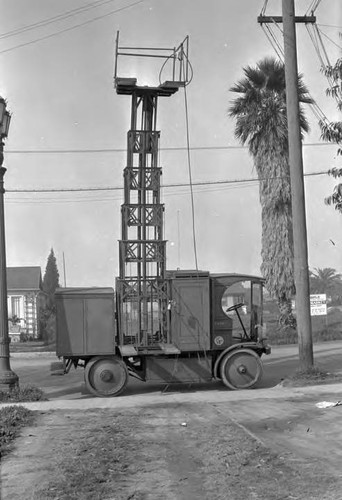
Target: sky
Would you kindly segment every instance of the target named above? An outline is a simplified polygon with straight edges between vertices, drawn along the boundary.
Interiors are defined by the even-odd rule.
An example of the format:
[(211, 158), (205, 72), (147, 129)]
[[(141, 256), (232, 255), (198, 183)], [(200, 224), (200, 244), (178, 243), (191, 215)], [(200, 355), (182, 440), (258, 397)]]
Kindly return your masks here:
[[(253, 65), (266, 56), (277, 56), (274, 49), (257, 21), (265, 0), (139, 0), (112, 0), (92, 2), (77, 0), (15, 0), (0, 0), (0, 95), (8, 100), (8, 108), (13, 113), (9, 135), (5, 145), (5, 217), (8, 266), (41, 266), (43, 274), (50, 249), (54, 248), (62, 286), (113, 286), (118, 273), (123, 177), (127, 132), (130, 126), (130, 97), (116, 94), (113, 84), (115, 36), (120, 31), (120, 45), (140, 47), (175, 47), (188, 35), (190, 39), (189, 57), (194, 74), (187, 91), (191, 155), (192, 182), (243, 181), (194, 186), (195, 241), (199, 268), (213, 272), (234, 272), (260, 274), (261, 216), (257, 181), (252, 158), (234, 137), (234, 122), (227, 114), (227, 109), (234, 96), (228, 89), (243, 76), (243, 67)], [(340, 164), (336, 154), (337, 146), (323, 144), (315, 115), (307, 107), (306, 112), (312, 131), (304, 138), (303, 153), (305, 182), (309, 261), (310, 269), (331, 267), (342, 273), (342, 218), (334, 209), (324, 204), (324, 197), (330, 194), (336, 181), (322, 172)], [(163, 169), (163, 184), (190, 184), (186, 145), (185, 96), (182, 89), (171, 97), (159, 98), (158, 128), (161, 132), (160, 163)], [(175, 186), (161, 189), (165, 208), (165, 238), (167, 242), (167, 268), (195, 269), (190, 188)], [(328, 83), (320, 70), (320, 62), (305, 25), (297, 25), (298, 65), (312, 96), (329, 120), (339, 119), (334, 102), (324, 94)], [(315, 13), (327, 54), (332, 62), (341, 56), (342, 6), (340, 0), (321, 0)], [(160, 69), (155, 61), (131, 60), (119, 61), (118, 76), (135, 76), (140, 84), (157, 84)], [(61, 189), (117, 188), (109, 191), (36, 192), (42, 189)], [(281, 15), (281, 1), (269, 0), (265, 15)], [(296, 0), (296, 13), (303, 16), (313, 2), (309, 0)], [(273, 29), (278, 41), (283, 44), (280, 26)]]

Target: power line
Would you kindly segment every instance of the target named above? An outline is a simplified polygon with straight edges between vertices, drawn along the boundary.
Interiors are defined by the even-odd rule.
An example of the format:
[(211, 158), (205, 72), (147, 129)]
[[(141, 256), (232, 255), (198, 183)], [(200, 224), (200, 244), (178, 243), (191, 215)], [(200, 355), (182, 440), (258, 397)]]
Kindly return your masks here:
[(111, 11), (106, 14), (93, 18), (89, 20), (67, 28), (58, 31), (33, 40), (28, 42), (23, 43), (0, 51), (0, 54), (6, 53), (22, 47), (30, 45), (38, 42), (44, 40), (57, 36), (61, 34), (78, 28), (86, 25), (114, 14), (130, 8), (134, 6), (144, 2), (146, 0), (139, 0), (131, 4), (115, 10)]
[(313, 15), (314, 14), (318, 7), (322, 1), (323, 0), (317, 0), (315, 5), (312, 11)]
[[(53, 197), (50, 195), (46, 198), (24, 197), (18, 198), (7, 198), (6, 203), (13, 204), (33, 204), (78, 203), (109, 202), (114, 203), (123, 201), (123, 196), (114, 196), (106, 197), (104, 196), (98, 197), (96, 192), (94, 197), (85, 196), (83, 195), (71, 198), (59, 197)], [(241, 189), (255, 186), (254, 181), (249, 183), (237, 184), (213, 186), (199, 186), (196, 190), (196, 194), (205, 194), (215, 192), (215, 193), (235, 189)], [(189, 193), (187, 185), (176, 191), (163, 193), (163, 198), (167, 198), (173, 196), (188, 196)]]
[[(318, 28), (317, 25), (313, 25), (310, 32), (309, 26), (306, 27), (319, 59), (322, 67), (324, 69), (331, 67), (331, 65), (328, 54), (323, 42), (321, 34), (326, 37), (329, 41), (333, 43), (339, 48), (342, 48), (338, 45), (329, 37)], [(334, 82), (332, 77), (324, 71), (327, 80), (331, 91), (334, 89)], [(328, 123), (329, 121), (327, 117), (324, 114), (320, 121), (324, 123)], [(335, 100), (339, 103), (338, 96), (333, 93)]]
[[(108, 153), (127, 153), (127, 148), (100, 148), (98, 149), (61, 149), (41, 150), (43, 149), (35, 150), (16, 150), (6, 149), (6, 155), (9, 154), (85, 154)], [(248, 146), (234, 145), (229, 145), (227, 146), (190, 146), (190, 151), (230, 150), (247, 150)], [(303, 143), (303, 147), (313, 147), (332, 146), (332, 144), (328, 142), (314, 142), (312, 143)], [(158, 149), (161, 151), (187, 151), (187, 146), (179, 147), (165, 147)]]
[[(28, 197), (22, 196), (24, 197), (7, 198), (5, 203), (16, 204), (20, 204), (24, 203), (31, 204), (38, 204), (69, 203), (112, 202), (123, 202), (123, 193), (117, 197), (117, 195), (111, 196), (111, 193), (107, 193), (108, 197), (103, 193), (99, 198), (98, 193), (87, 193), (87, 196), (82, 192), (79, 196), (67, 197), (57, 197), (46, 192), (49, 196), (45, 198)], [(215, 192), (248, 188), (255, 186), (255, 182), (247, 182), (242, 184), (236, 184), (212, 186), (198, 186), (196, 189), (196, 194), (205, 194)], [(186, 185), (175, 191), (164, 190), (163, 194), (163, 198), (178, 196), (188, 196), (189, 192), (188, 187), (190, 185)], [(89, 197), (89, 194), (94, 194), (94, 197)]]
[(305, 16), (308, 16), (309, 14), (309, 12), (311, 12), (313, 8), (315, 1), (316, 0), (312, 0), (311, 3), (308, 8), (306, 12), (305, 11)]
[[(280, 61), (284, 64), (284, 49), (282, 45), (278, 40), (269, 23), (265, 23), (265, 27), (262, 23), (261, 27), (265, 34), (271, 45), (275, 51)], [(322, 109), (318, 105), (314, 99), (312, 99), (312, 103), (309, 105), (313, 113), (318, 121), (328, 121), (328, 120)], [(320, 4), (321, 0), (314, 0), (311, 4), (311, 9), (312, 15)], [(315, 24), (313, 28), (315, 36), (321, 39), (320, 34), (317, 28), (317, 26), (315, 31)], [(275, 21), (273, 19), (273, 23), (278, 30), (283, 34), (283, 32)], [(315, 45), (315, 41), (313, 40), (314, 45), (319, 54), (319, 49)], [(312, 37), (308, 28), (308, 25), (305, 25), (308, 31), (311, 38)]]
[(98, 1), (87, 4), (85, 6), (70, 10), (52, 17), (18, 28), (0, 34), (0, 39), (5, 39), (10, 37), (19, 35), (25, 32), (33, 30), (50, 24), (56, 22), (67, 19), (74, 16), (95, 8), (118, 0), (98, 0)]
[(323, 24), (317, 24), (317, 26), (329, 27), (333, 28), (342, 29), (342, 26), (335, 25)]
[(314, 14), (322, 0), (313, 0), (309, 6), (307, 10), (305, 16), (309, 15), (310, 12), (312, 16)]
[(269, 41), (275, 52), (279, 60), (282, 62), (284, 61), (283, 50), (280, 45), (275, 36), (270, 26), (266, 23), (261, 25), (261, 28)]
[(261, 11), (260, 15), (263, 15), (261, 16), (265, 15), (266, 7), (267, 9), (268, 0), (265, 0), (264, 4)]
[(188, 170), (190, 191), (191, 205), (191, 213), (193, 240), (193, 244), (195, 263), (195, 267), (198, 272), (198, 261), (197, 250), (196, 231), (195, 216), (194, 195), (193, 190), (192, 171), (191, 164), (190, 145), (189, 122), (188, 103), (186, 86), (184, 86), (184, 96), (185, 112), (186, 132), (187, 156)]
[[(13, 154), (84, 154), (107, 153), (126, 153), (128, 148), (102, 148), (100, 149), (66, 149), (44, 150), (7, 150), (6, 148), (6, 153)], [(190, 147), (190, 150), (215, 150), (238, 149), (247, 149), (246, 147), (240, 146), (201, 146), (197, 147)], [(187, 147), (169, 147), (159, 148), (160, 151), (182, 151), (187, 150)]]
[(321, 30), (318, 30), (319, 32), (333, 44), (337, 47), (337, 48), (342, 49), (342, 46), (338, 44), (327, 35)]
[[(106, 187), (89, 187), (83, 188), (79, 187), (73, 188), (53, 188), (31, 189), (6, 189), (6, 192), (11, 193), (51, 193), (74, 192), (87, 192), (112, 191), (123, 190), (123, 186), (110, 186)], [(280, 179), (283, 177), (273, 177), (269, 178), (255, 178), (237, 179), (210, 181), (203, 181), (191, 182), (191, 186), (203, 186), (216, 185), (231, 184), (263, 181), (270, 180)], [(161, 186), (162, 188), (166, 188), (189, 187), (190, 183), (169, 183)], [(327, 175), (329, 171), (322, 171), (318, 172), (304, 173), (304, 176), (314, 176)]]

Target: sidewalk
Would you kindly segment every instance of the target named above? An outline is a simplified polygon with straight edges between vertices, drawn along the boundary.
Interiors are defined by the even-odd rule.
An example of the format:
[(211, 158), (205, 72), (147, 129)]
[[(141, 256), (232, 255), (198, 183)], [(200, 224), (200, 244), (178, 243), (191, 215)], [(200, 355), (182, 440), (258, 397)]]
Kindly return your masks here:
[(124, 395), (114, 398), (99, 398), (87, 395), (80, 399), (64, 399), (48, 401), (23, 403), (16, 403), (35, 411), (62, 410), (84, 410), (103, 409), (107, 408), (114, 409), (119, 409), (137, 407), (144, 407), (152, 405), (166, 405), (170, 403), (224, 403), (235, 402), (245, 403), (261, 401), (261, 407), (268, 400), (276, 400), (300, 403), (309, 399), (317, 402), (329, 399), (335, 401), (342, 400), (342, 383), (300, 387), (283, 387), (279, 385), (273, 388), (263, 389), (255, 389), (239, 391), (230, 391), (224, 388), (202, 391), (200, 390), (192, 392), (191, 390), (181, 391), (156, 392), (130, 395)]

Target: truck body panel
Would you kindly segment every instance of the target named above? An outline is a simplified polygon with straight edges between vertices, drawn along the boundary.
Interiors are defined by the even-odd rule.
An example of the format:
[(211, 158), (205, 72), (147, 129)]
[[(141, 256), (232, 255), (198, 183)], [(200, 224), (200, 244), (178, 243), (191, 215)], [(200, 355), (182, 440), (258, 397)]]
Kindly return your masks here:
[(115, 354), (115, 325), (114, 302), (114, 290), (111, 288), (75, 288), (73, 289), (59, 289), (56, 293), (57, 335), (57, 342), (56, 351), (58, 356), (76, 356), (80, 357), (96, 355)]

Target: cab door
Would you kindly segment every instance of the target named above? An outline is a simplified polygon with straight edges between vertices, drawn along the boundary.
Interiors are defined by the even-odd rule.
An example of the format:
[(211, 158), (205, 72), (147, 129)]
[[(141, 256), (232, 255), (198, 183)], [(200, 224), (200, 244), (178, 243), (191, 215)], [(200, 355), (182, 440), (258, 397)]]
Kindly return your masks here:
[(208, 350), (210, 347), (210, 312), (209, 277), (179, 278), (171, 280), (171, 293), (172, 297), (171, 304), (171, 342), (182, 351), (197, 351)]

